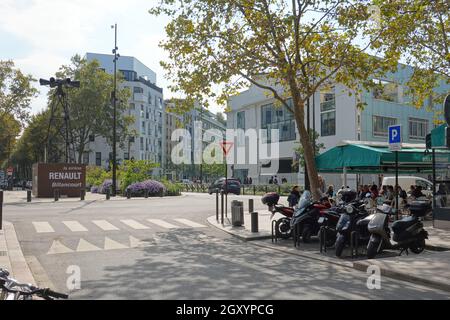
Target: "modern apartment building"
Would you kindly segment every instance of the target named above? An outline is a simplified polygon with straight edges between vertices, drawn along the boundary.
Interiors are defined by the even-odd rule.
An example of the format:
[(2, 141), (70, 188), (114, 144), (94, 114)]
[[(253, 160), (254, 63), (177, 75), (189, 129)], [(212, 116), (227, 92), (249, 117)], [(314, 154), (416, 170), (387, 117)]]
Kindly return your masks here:
[(192, 109), (188, 112), (181, 115), (169, 110), (174, 110), (174, 102), (168, 99), (165, 103), (165, 111), (163, 115), (164, 133), (164, 142), (163, 163), (167, 177), (175, 179), (190, 178), (194, 176), (199, 176), (201, 172), (196, 172), (194, 166), (184, 166), (185, 170), (180, 171), (174, 170), (171, 160), (172, 150), (180, 141), (172, 141), (172, 133), (178, 128), (186, 129), (191, 138), (190, 144), (191, 152), (191, 159), (194, 159), (195, 146), (201, 146), (204, 148), (208, 143), (208, 141), (204, 141), (200, 144), (194, 144), (194, 139), (198, 133), (202, 138), (206, 130), (215, 129), (214, 137), (210, 137), (211, 140), (222, 141), (225, 135), (226, 125), (218, 120), (216, 116), (204, 107), (200, 107), (199, 103), (195, 103)]
[[(379, 84), (379, 89), (365, 92), (358, 97), (367, 105), (363, 108), (359, 108), (356, 94), (349, 95), (349, 89), (340, 84), (336, 83), (334, 87), (316, 93), (310, 102), (310, 122), (320, 136), (318, 142), (324, 144), (325, 148), (322, 152), (335, 146), (343, 140), (362, 141), (387, 141), (388, 126), (395, 124), (402, 124), (402, 142), (425, 143), (425, 137), (434, 127), (434, 113), (428, 110), (432, 108), (439, 109), (443, 108), (429, 99), (423, 108), (417, 109), (410, 104), (411, 99), (407, 94), (406, 83), (413, 71), (412, 67), (404, 65), (399, 65), (397, 72), (388, 75), (382, 79), (372, 79)], [(299, 138), (293, 116), (286, 108), (276, 107), (273, 99), (269, 99), (262, 89), (252, 85), (248, 90), (232, 97), (229, 102), (230, 111), (227, 115), (227, 127), (246, 129), (252, 128), (265, 130), (278, 129), (280, 140), (280, 156), (278, 176), (278, 182), (284, 177), (291, 183), (297, 183), (304, 184), (303, 168), (298, 172), (292, 169), (292, 164), (296, 156), (294, 149), (299, 146)], [(229, 170), (230, 174), (242, 179), (246, 176), (252, 177), (254, 183), (267, 184), (271, 175), (261, 175), (261, 169), (267, 161), (260, 159), (258, 154), (257, 164), (235, 165), (233, 171)], [(323, 175), (327, 184), (340, 185), (341, 181), (340, 175)], [(436, 91), (442, 93), (450, 91), (450, 86), (442, 82)], [(374, 176), (365, 176), (360, 182), (369, 183), (379, 180)], [(356, 187), (356, 175), (348, 175), (348, 182), (351, 186)], [(234, 147), (236, 153), (239, 146), (245, 143), (245, 139), (238, 140)]]
[[(142, 63), (136, 57), (121, 56), (117, 62), (117, 70), (123, 74), (125, 81), (121, 86), (129, 88), (132, 94), (126, 114), (134, 117), (134, 123), (130, 126), (135, 135), (128, 138), (126, 145), (123, 149), (118, 149), (117, 154), (117, 158), (119, 162), (130, 159), (141, 160), (150, 160), (157, 163), (162, 163), (163, 149), (163, 89), (156, 85), (156, 73)], [(92, 137), (88, 150), (83, 157), (86, 164), (108, 167), (112, 156), (112, 148), (103, 137)], [(114, 70), (113, 55), (93, 53), (87, 53), (85, 58), (89, 61), (96, 60), (100, 63), (100, 67), (107, 73), (113, 74)]]

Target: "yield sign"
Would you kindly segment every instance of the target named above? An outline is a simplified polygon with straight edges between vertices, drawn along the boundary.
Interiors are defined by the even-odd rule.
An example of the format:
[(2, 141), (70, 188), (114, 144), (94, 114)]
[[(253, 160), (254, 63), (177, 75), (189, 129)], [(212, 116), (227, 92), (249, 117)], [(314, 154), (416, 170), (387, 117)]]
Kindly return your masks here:
[(220, 144), (222, 148), (223, 153), (224, 153), (226, 157), (227, 155), (231, 149), (234, 143), (232, 142), (231, 142), (224, 141), (220, 142)]

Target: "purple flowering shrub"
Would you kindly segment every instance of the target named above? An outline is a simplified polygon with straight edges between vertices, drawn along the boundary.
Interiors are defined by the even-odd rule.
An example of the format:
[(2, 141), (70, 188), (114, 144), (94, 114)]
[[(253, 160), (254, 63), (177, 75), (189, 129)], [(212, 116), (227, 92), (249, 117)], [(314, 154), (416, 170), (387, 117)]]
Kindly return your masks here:
[(106, 194), (107, 190), (110, 189), (111, 191), (112, 187), (112, 180), (110, 179), (106, 179), (108, 180), (105, 180), (99, 188), (98, 192), (102, 194)]
[(94, 194), (99, 193), (99, 189), (101, 189), (97, 186), (92, 186), (90, 190), (90, 192)]
[(166, 192), (166, 187), (160, 182), (153, 180), (146, 180), (146, 181), (135, 183), (128, 186), (125, 190), (126, 192), (130, 191), (132, 196), (144, 196), (146, 191), (147, 189), (149, 197), (154, 196), (160, 196), (162, 192)]

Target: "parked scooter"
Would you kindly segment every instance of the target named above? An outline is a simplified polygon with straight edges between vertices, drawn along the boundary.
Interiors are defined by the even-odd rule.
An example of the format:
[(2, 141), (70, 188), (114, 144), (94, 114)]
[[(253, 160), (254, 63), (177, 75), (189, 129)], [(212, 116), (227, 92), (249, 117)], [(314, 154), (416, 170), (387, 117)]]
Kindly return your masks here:
[(276, 238), (288, 239), (292, 236), (292, 232), (290, 223), (292, 218), (294, 214), (294, 208), (278, 204), (278, 202), (280, 197), (277, 193), (273, 192), (272, 193), (268, 193), (262, 197), (262, 203), (268, 206), (270, 212), (272, 213), (271, 220), (274, 219), (276, 213), (278, 213), (282, 216), (276, 220), (275, 226)]
[(428, 239), (428, 234), (419, 218), (425, 216), (429, 209), (429, 204), (421, 202), (414, 202), (409, 205), (411, 216), (402, 219), (397, 221), (392, 224), (393, 237), (391, 242), (389, 223), (389, 217), (392, 213), (392, 208), (386, 204), (377, 208), (377, 212), (368, 224), (368, 230), (371, 235), (367, 248), (367, 257), (371, 259), (375, 258), (377, 254), (381, 252), (385, 249), (399, 249), (401, 254), (405, 251), (411, 250), (415, 254), (421, 253), (425, 248), (425, 239)]
[(301, 237), (304, 243), (308, 243), (311, 241), (311, 237), (318, 234), (321, 226), (318, 222), (319, 217), (323, 216), (330, 209), (331, 205), (327, 199), (320, 202), (313, 202), (311, 194), (309, 191), (305, 191), (302, 195), (297, 208), (291, 221), (291, 228), (294, 230), (297, 237)]
[(335, 252), (337, 257), (341, 257), (344, 249), (347, 244), (351, 244), (351, 235), (355, 231), (358, 238), (358, 243), (366, 243), (370, 240), (370, 235), (367, 230), (367, 226), (372, 217), (365, 209), (365, 202), (360, 200), (356, 200), (356, 193), (353, 191), (347, 191), (343, 196), (345, 210), (340, 217), (336, 227), (337, 235), (335, 245)]

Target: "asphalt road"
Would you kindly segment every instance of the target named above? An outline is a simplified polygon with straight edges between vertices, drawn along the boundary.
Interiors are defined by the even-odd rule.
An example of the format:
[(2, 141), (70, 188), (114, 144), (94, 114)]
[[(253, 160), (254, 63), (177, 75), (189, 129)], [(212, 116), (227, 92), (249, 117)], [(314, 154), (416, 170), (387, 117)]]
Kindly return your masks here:
[[(367, 275), (359, 271), (283, 253), (242, 242), (208, 225), (206, 218), (215, 212), (214, 196), (189, 194), (181, 197), (141, 199), (118, 201), (68, 202), (14, 205), (9, 205), (4, 208), (5, 219), (14, 224), (23, 251), (39, 284), (51, 286), (60, 291), (69, 292), (72, 299), (448, 299), (448, 293), (382, 277), (381, 290), (369, 290), (366, 285)], [(81, 273), (81, 289), (68, 290), (67, 281), (78, 267)], [(255, 210), (266, 210), (256, 196)], [(229, 197), (230, 202), (237, 197)]]

